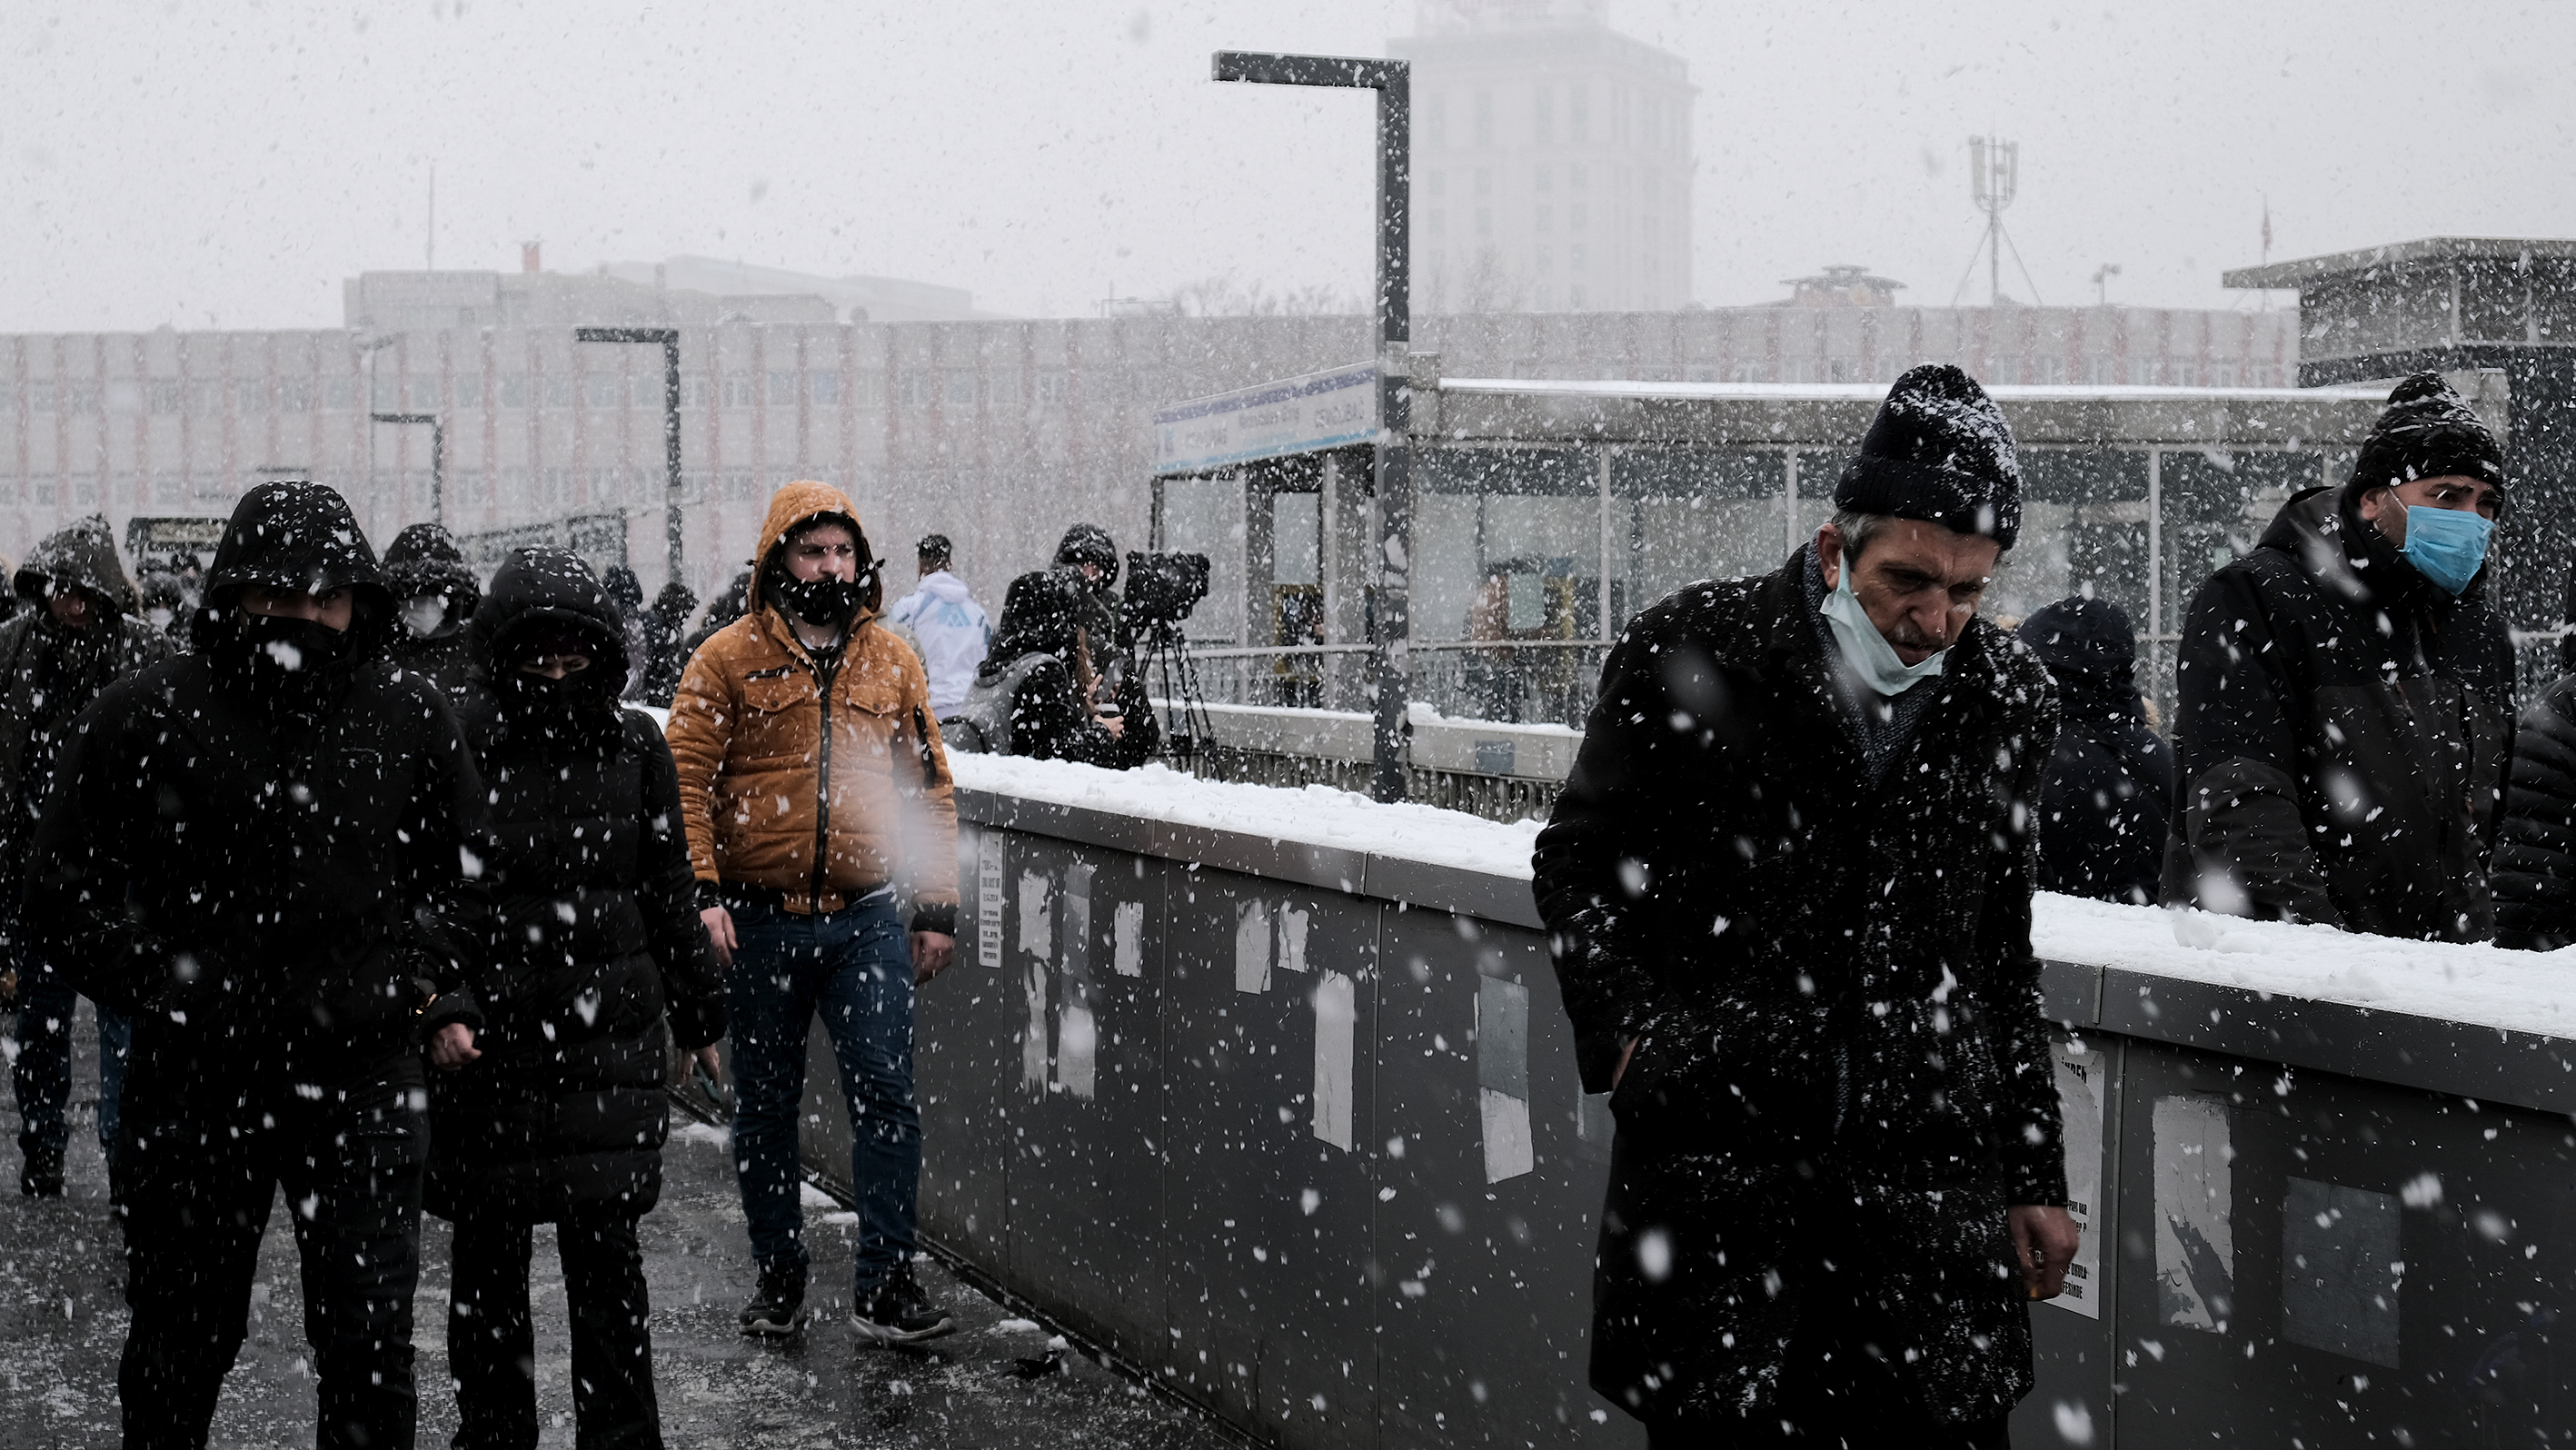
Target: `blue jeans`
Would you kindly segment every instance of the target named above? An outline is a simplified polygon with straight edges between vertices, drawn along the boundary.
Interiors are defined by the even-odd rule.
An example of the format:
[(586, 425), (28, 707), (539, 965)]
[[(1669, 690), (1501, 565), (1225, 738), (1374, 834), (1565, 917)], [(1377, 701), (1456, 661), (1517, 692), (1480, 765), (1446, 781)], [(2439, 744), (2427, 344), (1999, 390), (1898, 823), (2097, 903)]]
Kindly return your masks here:
[(854, 1292), (862, 1301), (913, 1253), (922, 1137), (913, 1081), (913, 973), (906, 930), (890, 898), (808, 916), (761, 904), (732, 908), (738, 946), (727, 982), (736, 1093), (732, 1147), (754, 1256), (764, 1268), (805, 1265), (799, 1129), (811, 1021), (819, 1013), (832, 1044), (853, 1133), (851, 1178), (860, 1198)]
[[(79, 996), (54, 973), (39, 971), (21, 980), (17, 1039), (18, 1051), (12, 1070), (13, 1087), (23, 1122), (18, 1142), (25, 1157), (47, 1156), (58, 1160), (66, 1150), (69, 1136), (66, 1113), (72, 1085), (72, 1029)], [(126, 1019), (100, 1008), (96, 1013), (99, 1043), (99, 1079), (98, 1134), (103, 1153), (113, 1163), (123, 1080), (131, 1033)]]

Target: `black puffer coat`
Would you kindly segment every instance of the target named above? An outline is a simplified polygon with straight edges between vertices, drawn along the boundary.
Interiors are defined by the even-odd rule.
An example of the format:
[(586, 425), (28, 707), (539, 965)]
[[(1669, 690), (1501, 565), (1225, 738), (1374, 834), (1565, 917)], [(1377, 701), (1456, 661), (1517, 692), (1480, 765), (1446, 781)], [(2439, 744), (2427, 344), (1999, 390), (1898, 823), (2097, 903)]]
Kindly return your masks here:
[[(484, 878), (493, 898), (492, 951), (470, 994), (484, 1021), (478, 1061), (433, 1081), (429, 1208), (444, 1217), (495, 1211), (536, 1223), (601, 1209), (639, 1216), (657, 1201), (669, 1110), (663, 1090), (669, 1039), (693, 1050), (723, 1035), (721, 977), (695, 906), (672, 757), (650, 718), (615, 701), (627, 670), (621, 621), (589, 569), (565, 550), (528, 548), (500, 569), (470, 631), (483, 674), (464, 710), (465, 727), (490, 797), (492, 820)], [(551, 687), (514, 669), (514, 638), (535, 627), (569, 628), (595, 643), (595, 665)]]
[(2576, 943), (2576, 674), (2558, 680), (2522, 712), (2515, 739), (2508, 796), (2492, 860), (2491, 883), (2496, 905), (2495, 944), (2506, 948), (2546, 951)]
[(2135, 637), (2124, 611), (2103, 601), (2073, 598), (2045, 607), (2023, 622), (2016, 633), (2049, 670), (2057, 686), (2062, 721), (2042, 796), (2039, 886), (2044, 890), (2131, 904), (2156, 903), (2175, 780), (2172, 748), (2149, 729), (2134, 679)]
[(1819, 1301), (1822, 1259), (1881, 1294), (1931, 1413), (1951, 1421), (2003, 1415), (2031, 1385), (2029, 1323), (2005, 1208), (2066, 1201), (2059, 1114), (2029, 935), (2037, 795), (2056, 725), (2048, 678), (2036, 660), (1991, 624), (1975, 620), (1947, 654), (1946, 673), (1914, 688), (1937, 691), (1875, 786), (1805, 590), (1811, 546), (1768, 577), (1689, 585), (1632, 621), (1609, 659), (1573, 773), (1535, 852), (1535, 884), (1588, 1091), (1607, 1089), (1624, 1040), (1639, 1043), (1611, 1104), (1618, 1121), (1596, 1278), (1591, 1384), (1648, 1421), (1755, 1413), (1775, 1402), (1787, 1344)]
[[(246, 493), (226, 527), (194, 625), (197, 650), (110, 685), (80, 721), (40, 828), (25, 923), (32, 944), (99, 1005), (135, 1018), (127, 1121), (174, 1097), (276, 1087), (281, 1080), (326, 1084), (392, 1075), (417, 1081), (419, 982), (456, 987), (477, 957), (483, 895), (466, 864), (482, 833), (482, 794), (446, 704), (422, 681), (397, 675), (379, 656), (391, 608), (372, 553), (341, 497), (320, 485), (276, 483)], [(327, 653), (299, 654), (254, 643), (235, 604), (249, 583), (355, 594), (355, 620)]]
[(2375, 528), (2360, 519), (2349, 485), (2299, 493), (2277, 515), (2254, 551), (2223, 566), (2195, 594), (2186, 618), (2178, 663), (2180, 796), (2163, 870), (2164, 900), (2240, 915), (2320, 922), (2353, 931), (2419, 939), (2482, 941), (2495, 927), (2486, 869), (2511, 749), (2514, 660), (2504, 623), (2486, 601), (2484, 574), (2457, 600), (2423, 578)]

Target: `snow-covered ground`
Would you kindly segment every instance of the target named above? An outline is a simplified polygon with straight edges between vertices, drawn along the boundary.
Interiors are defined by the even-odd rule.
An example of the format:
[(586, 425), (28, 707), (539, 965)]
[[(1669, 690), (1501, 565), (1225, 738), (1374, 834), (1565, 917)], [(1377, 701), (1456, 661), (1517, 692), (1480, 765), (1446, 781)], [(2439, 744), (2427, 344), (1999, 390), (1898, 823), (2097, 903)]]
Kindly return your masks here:
[[(2034, 947), (2044, 959), (2131, 970), (2270, 994), (2576, 1039), (2576, 949), (2548, 954), (2347, 934), (2324, 928), (2110, 904), (2042, 893), (2034, 903)], [(1526, 881), (1539, 822), (1500, 823), (1420, 804), (1381, 805), (1353, 793), (1317, 786), (1295, 789), (1203, 780), (1156, 765), (1124, 773), (1069, 763), (959, 754), (951, 758), (958, 784), (965, 788), (1291, 842), (1396, 857)]]

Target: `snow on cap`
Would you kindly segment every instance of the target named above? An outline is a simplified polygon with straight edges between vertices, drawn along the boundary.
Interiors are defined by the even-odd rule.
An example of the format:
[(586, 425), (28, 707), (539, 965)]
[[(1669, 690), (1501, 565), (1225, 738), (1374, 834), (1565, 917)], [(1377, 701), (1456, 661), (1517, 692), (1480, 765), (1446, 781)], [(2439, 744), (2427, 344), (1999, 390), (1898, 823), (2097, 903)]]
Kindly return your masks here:
[(1833, 496), (1837, 510), (1931, 521), (1958, 533), (1991, 537), (2007, 550), (2015, 543), (2021, 519), (2021, 482), (2016, 449), (2008, 423), (1982, 386), (1953, 364), (1923, 364), (1898, 377), (1857, 451), (1844, 468)]
[(2489, 428), (2438, 373), (2427, 371), (2410, 376), (2397, 385), (2357, 457), (2352, 480), (2368, 490), (2422, 478), (2464, 476), (2485, 481), (2502, 493), (2506, 486), (2503, 453)]

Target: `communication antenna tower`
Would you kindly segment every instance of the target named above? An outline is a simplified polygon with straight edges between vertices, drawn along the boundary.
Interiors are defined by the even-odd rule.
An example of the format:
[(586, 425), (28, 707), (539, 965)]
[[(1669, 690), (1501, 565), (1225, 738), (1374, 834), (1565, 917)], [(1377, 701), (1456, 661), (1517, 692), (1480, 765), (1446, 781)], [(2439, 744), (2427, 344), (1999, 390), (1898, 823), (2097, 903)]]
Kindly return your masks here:
[[(2018, 195), (2018, 142), (1991, 136), (1969, 137), (1971, 191), (1974, 202), (1987, 217), (1986, 234), (1977, 250), (1989, 260), (1990, 306), (2000, 305), (2000, 261), (2005, 247), (2012, 247), (2017, 267), (2022, 271), (2035, 305), (2039, 300), (2036, 284), (2002, 226), (2002, 215)], [(1972, 275), (1976, 256), (1972, 253), (1968, 274), (1963, 274), (1959, 291), (1964, 289), (1968, 275)]]

